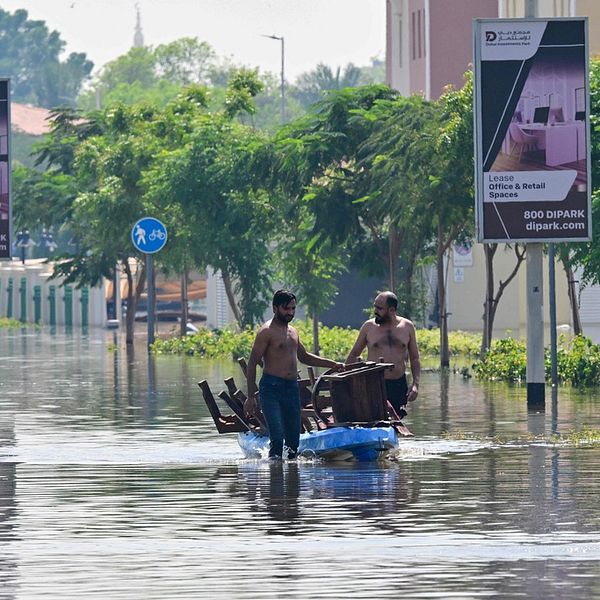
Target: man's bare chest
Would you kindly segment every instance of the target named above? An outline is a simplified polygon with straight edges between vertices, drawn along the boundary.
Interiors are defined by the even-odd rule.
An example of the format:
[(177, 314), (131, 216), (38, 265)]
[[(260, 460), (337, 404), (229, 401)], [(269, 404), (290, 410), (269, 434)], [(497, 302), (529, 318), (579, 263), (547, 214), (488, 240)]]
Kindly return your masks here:
[(298, 347), (298, 337), (293, 333), (289, 332), (286, 334), (282, 333), (278, 333), (270, 337), (269, 349), (277, 353), (287, 353), (285, 352), (294, 353)]
[(409, 340), (409, 336), (408, 332), (400, 328), (381, 329), (377, 328), (369, 332), (367, 336), (367, 344), (370, 349), (377, 350), (399, 351), (404, 350), (407, 348)]

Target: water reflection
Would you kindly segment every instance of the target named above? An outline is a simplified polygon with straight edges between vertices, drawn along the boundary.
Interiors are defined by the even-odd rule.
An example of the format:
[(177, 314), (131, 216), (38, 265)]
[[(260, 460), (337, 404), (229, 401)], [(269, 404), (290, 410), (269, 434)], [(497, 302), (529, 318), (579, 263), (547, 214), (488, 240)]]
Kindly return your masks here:
[[(5, 550), (0, 553), (0, 597), (10, 599), (15, 597), (18, 568), (16, 560), (12, 553), (7, 551), (9, 544), (15, 540), (15, 530), (17, 513), (16, 494), (16, 462), (0, 462), (0, 544)], [(14, 420), (10, 419), (2, 419), (0, 427), (0, 448), (3, 453), (10, 454), (10, 449), (15, 446)]]
[(547, 412), (527, 412), (525, 387), (475, 383), (451, 372), (423, 374), (420, 398), (411, 408), (407, 423), (417, 436), (404, 440), (391, 460), (371, 464), (244, 461), (234, 436), (218, 436), (194, 382), (205, 377), (216, 391), (231, 374), (239, 380), (239, 367), (231, 361), (202, 361), (181, 357), (148, 357), (143, 341), (130, 349), (114, 333), (92, 333), (86, 337), (41, 332), (0, 332), (0, 598), (56, 597), (86, 599), (101, 589), (114, 598), (204, 597), (243, 598), (266, 597), (438, 597), (523, 596), (537, 599), (563, 596), (593, 597), (600, 584), (595, 567), (600, 556), (597, 498), (600, 493), (600, 448), (552, 444), (549, 435), (600, 426), (599, 399), (591, 392), (559, 388)]

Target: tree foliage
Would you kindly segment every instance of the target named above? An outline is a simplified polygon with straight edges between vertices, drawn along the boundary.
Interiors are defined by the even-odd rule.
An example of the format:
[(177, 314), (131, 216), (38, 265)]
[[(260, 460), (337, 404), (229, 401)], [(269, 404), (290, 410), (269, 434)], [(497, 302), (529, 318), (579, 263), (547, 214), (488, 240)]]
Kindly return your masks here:
[(62, 62), (61, 57), (65, 44), (57, 31), (49, 31), (44, 21), (29, 20), (27, 10), (18, 9), (12, 14), (0, 8), (0, 72), (11, 79), (13, 100), (48, 108), (63, 105), (74, 105), (82, 85), (91, 73), (93, 66), (84, 53), (72, 53)]
[[(595, 240), (600, 239), (600, 187), (598, 183), (600, 179), (600, 58), (596, 57), (590, 61), (590, 100), (591, 108), (590, 112), (591, 134), (591, 160), (592, 182), (594, 186), (592, 190), (592, 235)], [(589, 243), (574, 243), (567, 245), (572, 253), (572, 262), (583, 269), (583, 283), (588, 284), (600, 284), (600, 245), (596, 242)]]

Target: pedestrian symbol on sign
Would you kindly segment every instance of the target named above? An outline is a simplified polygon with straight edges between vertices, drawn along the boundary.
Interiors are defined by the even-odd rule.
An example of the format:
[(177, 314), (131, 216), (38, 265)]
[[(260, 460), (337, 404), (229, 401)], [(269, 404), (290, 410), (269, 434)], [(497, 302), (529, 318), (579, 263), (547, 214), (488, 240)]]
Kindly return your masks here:
[(131, 238), (134, 246), (140, 251), (146, 254), (152, 254), (162, 249), (167, 240), (167, 231), (165, 226), (157, 219), (150, 217), (145, 217), (136, 222), (131, 232)]
[(137, 223), (135, 227), (136, 245), (139, 246), (145, 246), (146, 242), (145, 237), (145, 230)]

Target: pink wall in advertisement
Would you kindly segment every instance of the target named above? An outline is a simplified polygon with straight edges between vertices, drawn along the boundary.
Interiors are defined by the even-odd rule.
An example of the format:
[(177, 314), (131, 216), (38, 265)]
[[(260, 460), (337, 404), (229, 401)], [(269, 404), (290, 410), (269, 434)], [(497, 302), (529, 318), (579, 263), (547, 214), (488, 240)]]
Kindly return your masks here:
[(451, 84), (458, 88), (462, 87), (464, 82), (463, 75), (468, 69), (473, 60), (472, 53), (472, 22), (474, 18), (496, 18), (498, 14), (498, 0), (431, 0), (430, 1), (430, 13), (431, 82), (430, 95), (432, 99), (437, 98), (442, 94), (445, 86)]

